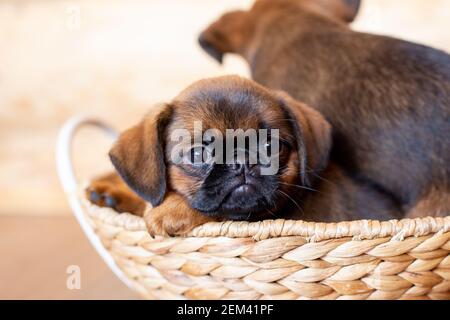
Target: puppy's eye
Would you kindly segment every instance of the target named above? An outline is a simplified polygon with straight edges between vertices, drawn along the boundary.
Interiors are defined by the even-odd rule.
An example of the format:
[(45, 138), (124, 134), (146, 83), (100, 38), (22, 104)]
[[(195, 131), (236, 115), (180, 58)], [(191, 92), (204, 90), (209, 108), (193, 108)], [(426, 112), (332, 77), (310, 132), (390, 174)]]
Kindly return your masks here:
[(268, 157), (270, 157), (272, 153), (272, 147), (270, 142), (266, 142), (264, 145), (265, 151)]
[(203, 161), (203, 154), (204, 148), (202, 147), (195, 147), (191, 149), (190, 154), (190, 160), (192, 164), (201, 164)]
[(186, 155), (188, 159), (187, 159), (189, 163), (190, 164), (194, 166), (204, 166), (208, 164), (208, 152), (207, 148), (203, 145), (199, 146), (196, 146), (192, 147)]

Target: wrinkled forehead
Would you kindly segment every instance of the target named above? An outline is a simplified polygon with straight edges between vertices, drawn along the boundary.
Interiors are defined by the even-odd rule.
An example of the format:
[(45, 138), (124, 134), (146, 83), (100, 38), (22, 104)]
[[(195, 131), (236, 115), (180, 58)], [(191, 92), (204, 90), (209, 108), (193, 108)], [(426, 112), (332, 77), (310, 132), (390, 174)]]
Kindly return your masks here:
[(178, 100), (174, 102), (175, 108), (173, 127), (186, 129), (193, 133), (198, 131), (198, 127), (200, 124), (203, 132), (210, 129), (218, 130), (224, 134), (230, 129), (236, 130), (239, 129), (245, 130), (252, 129), (279, 129), (280, 123), (283, 123), (285, 116), (282, 109), (272, 97), (244, 88), (234, 88), (233, 90), (221, 88), (210, 87), (197, 90), (184, 95), (182, 100)]

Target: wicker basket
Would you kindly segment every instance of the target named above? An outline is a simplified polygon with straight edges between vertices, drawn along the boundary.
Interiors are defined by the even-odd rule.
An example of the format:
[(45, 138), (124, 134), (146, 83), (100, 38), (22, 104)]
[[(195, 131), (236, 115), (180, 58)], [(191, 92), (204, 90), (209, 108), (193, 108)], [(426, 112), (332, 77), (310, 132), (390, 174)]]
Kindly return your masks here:
[(195, 229), (186, 238), (152, 238), (148, 235), (143, 219), (129, 214), (119, 214), (111, 209), (94, 206), (84, 198), (84, 194), (75, 179), (71, 165), (70, 146), (74, 133), (83, 125), (94, 125), (114, 133), (99, 121), (85, 118), (77, 118), (69, 121), (62, 129), (58, 144), (58, 169), (65, 190), (76, 217), (90, 241), (117, 276), (144, 297), (152, 299), (345, 299), (450, 299), (450, 217), (381, 222), (377, 221), (357, 221), (328, 224), (281, 220), (273, 220), (254, 223), (238, 222), (208, 223)]

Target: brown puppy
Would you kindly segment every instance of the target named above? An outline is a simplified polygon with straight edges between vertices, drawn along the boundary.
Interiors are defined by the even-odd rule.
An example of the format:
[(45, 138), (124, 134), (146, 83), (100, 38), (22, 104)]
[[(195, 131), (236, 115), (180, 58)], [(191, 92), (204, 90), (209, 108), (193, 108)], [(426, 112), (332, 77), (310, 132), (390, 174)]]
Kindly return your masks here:
[(413, 217), (427, 215), (446, 215), (450, 213), (450, 56), (438, 50), (396, 39), (351, 31), (347, 24), (355, 18), (360, 4), (360, 0), (258, 0), (250, 11), (239, 11), (227, 13), (203, 32), (199, 40), (203, 48), (220, 62), (226, 52), (241, 54), (250, 64), (253, 79), (269, 88), (286, 91), (296, 99), (304, 102), (320, 111), (333, 127), (333, 146), (332, 160), (354, 179), (391, 196), (408, 216)]
[[(271, 91), (249, 80), (234, 76), (201, 80), (189, 87), (171, 102), (153, 109), (140, 124), (124, 132), (110, 151), (111, 160), (122, 178), (143, 200), (135, 197), (129, 189), (128, 194), (118, 191), (127, 188), (122, 182), (118, 187), (117, 178), (108, 177), (110, 183), (105, 188), (105, 179), (94, 182), (88, 190), (88, 195), (93, 202), (105, 206), (110, 206), (121, 212), (129, 212), (144, 215), (145, 200), (152, 204), (153, 209), (146, 212), (144, 217), (151, 234), (184, 234), (203, 222), (223, 220), (261, 220), (267, 218), (289, 218), (320, 221), (338, 221), (374, 217), (385, 219), (397, 217), (400, 211), (390, 199), (376, 190), (355, 183), (335, 166), (327, 162), (331, 148), (331, 128), (327, 121), (316, 111), (281, 92)], [(278, 130), (279, 143), (277, 147), (272, 139), (265, 141), (264, 148), (271, 148), (270, 159), (277, 159), (275, 170), (266, 175), (262, 172), (270, 166), (260, 161), (251, 164), (248, 160), (229, 163), (222, 163), (205, 160), (204, 151), (213, 143), (218, 143), (218, 139), (210, 139), (205, 133), (214, 129), (228, 139), (226, 131), (240, 129), (248, 134), (253, 129)], [(186, 130), (190, 139), (181, 141), (173, 136), (178, 130)], [(182, 157), (187, 156), (189, 161), (177, 162), (174, 156), (180, 154), (174, 150), (186, 151)], [(195, 130), (195, 121), (201, 121), (202, 128), (199, 132)], [(200, 143), (192, 145), (191, 137), (199, 139)], [(199, 155), (201, 160), (196, 163), (194, 158)]]

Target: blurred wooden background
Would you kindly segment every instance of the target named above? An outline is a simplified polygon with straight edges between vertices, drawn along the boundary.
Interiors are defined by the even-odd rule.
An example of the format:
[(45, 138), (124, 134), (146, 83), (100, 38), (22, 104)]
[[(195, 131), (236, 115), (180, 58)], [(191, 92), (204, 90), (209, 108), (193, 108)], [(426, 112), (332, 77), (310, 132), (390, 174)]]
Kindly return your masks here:
[[(64, 1), (36, 0), (22, 1), (1, 0), (0, 8), (0, 215), (66, 215), (70, 213), (56, 176), (54, 156), (54, 148), (58, 129), (67, 118), (80, 113), (96, 115), (122, 129), (135, 123), (152, 104), (170, 99), (188, 84), (200, 78), (229, 73), (248, 74), (245, 64), (238, 57), (227, 57), (224, 66), (219, 66), (199, 49), (195, 40), (201, 30), (224, 11), (251, 6), (252, 0), (169, 0), (132, 1), (118, 0), (80, 0)], [(358, 20), (354, 25), (356, 29), (378, 32), (421, 42), (450, 51), (450, 0), (366, 0)], [(94, 131), (86, 131), (77, 143), (77, 166), (83, 178), (108, 167), (106, 156), (109, 141)]]

